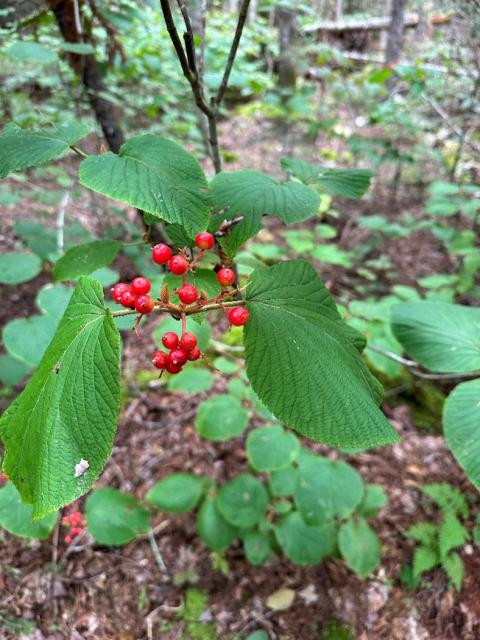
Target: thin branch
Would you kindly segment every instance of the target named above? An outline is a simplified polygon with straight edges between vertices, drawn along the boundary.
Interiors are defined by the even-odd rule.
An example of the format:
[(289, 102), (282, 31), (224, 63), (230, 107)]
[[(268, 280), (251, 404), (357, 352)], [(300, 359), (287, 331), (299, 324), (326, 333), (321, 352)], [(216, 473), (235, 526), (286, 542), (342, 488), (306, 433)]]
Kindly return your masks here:
[(440, 380), (451, 380), (469, 378), (475, 378), (480, 375), (480, 371), (460, 373), (426, 373), (420, 370), (420, 365), (415, 361), (409, 360), (371, 344), (368, 344), (366, 348), (383, 356), (388, 359), (401, 364), (408, 368), (411, 373), (416, 376), (423, 379)]
[(70, 149), (79, 155), (84, 158), (88, 158), (88, 154), (87, 154), (80, 149), (74, 145), (72, 145), (74, 144), (70, 145)]
[[(172, 304), (165, 305), (159, 304), (154, 307), (153, 312), (159, 312), (174, 313), (178, 314), (182, 313), (186, 313), (186, 315), (191, 315), (221, 309), (225, 307), (244, 306), (245, 302), (242, 300), (231, 300), (220, 304), (214, 303), (196, 307), (191, 310), (185, 310), (176, 305), (170, 305)], [(138, 315), (138, 311), (131, 309), (127, 309), (123, 310), (111, 312), (113, 317), (121, 317), (129, 315)]]
[(192, 85), (192, 77), (188, 61), (175, 25), (169, 2), (169, 0), (160, 0), (161, 6), (167, 29), (181, 65), (183, 74)]
[(230, 74), (237, 52), (243, 30), (247, 17), (250, 0), (243, 0), (240, 10), (239, 16), (235, 33), (227, 61), (222, 80), (217, 92), (215, 99), (215, 104), (217, 107), (221, 104), (225, 91), (227, 87)]
[(178, 5), (182, 14), (185, 23), (186, 31), (183, 35), (187, 59), (190, 69), (195, 76), (198, 76), (196, 61), (194, 42), (194, 36), (190, 19), (186, 5), (181, 0), (177, 0)]
[(473, 150), (480, 154), (480, 146), (470, 141), (468, 133), (466, 133), (452, 122), (449, 115), (437, 101), (422, 92), (421, 95), (424, 100), (429, 104), (444, 121), (450, 130), (458, 136), (463, 143), (469, 146)]
[(157, 565), (162, 573), (166, 573), (168, 571), (161, 554), (159, 549), (155, 538), (154, 531), (150, 528), (148, 532), (148, 537), (152, 553)]

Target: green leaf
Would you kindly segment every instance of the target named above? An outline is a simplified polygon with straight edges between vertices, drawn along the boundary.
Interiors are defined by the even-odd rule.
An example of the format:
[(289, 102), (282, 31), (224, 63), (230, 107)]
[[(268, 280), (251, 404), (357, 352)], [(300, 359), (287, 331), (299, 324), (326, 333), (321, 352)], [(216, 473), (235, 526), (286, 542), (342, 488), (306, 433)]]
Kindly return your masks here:
[(12, 483), (7, 483), (4, 487), (0, 489), (0, 528), (4, 529), (15, 536), (42, 539), (47, 539), (55, 525), (58, 515), (55, 511), (44, 518), (35, 522), (32, 519), (32, 506), (22, 502), (20, 494)]
[[(204, 269), (196, 269), (194, 274), (189, 273), (187, 279), (189, 284), (193, 284), (200, 291), (204, 290), (209, 298), (213, 298), (220, 293), (221, 287), (218, 282), (216, 275), (212, 270)], [(164, 282), (168, 285), (171, 295), (175, 297), (174, 290), (179, 287), (179, 278), (173, 274), (170, 273), (166, 275)]]
[(363, 337), (343, 323), (333, 301), (312, 267), (304, 261), (294, 260), (254, 271), (246, 292), (248, 309), (252, 317), (244, 328), (247, 374), (259, 398), (277, 418), (303, 435), (332, 446), (347, 448), (362, 448), (395, 442), (399, 438), (376, 405), (382, 398), (382, 387), (365, 366), (359, 351), (364, 345)]
[(293, 562), (300, 565), (314, 565), (324, 558), (330, 556), (334, 553), (336, 544), (335, 540), (336, 534), (336, 526), (332, 523), (326, 523), (322, 525), (312, 526), (306, 524), (298, 512), (292, 512), (282, 519), (275, 527), (275, 534), (286, 556)]
[(21, 62), (31, 62), (39, 64), (51, 64), (57, 62), (58, 58), (55, 52), (46, 46), (35, 42), (28, 42), (17, 42), (12, 44), (7, 51), (9, 57), (13, 60)]
[(239, 368), (238, 360), (237, 362), (225, 357), (221, 356), (214, 359), (213, 365), (216, 369), (222, 373), (229, 375), (237, 372)]
[(80, 183), (94, 191), (141, 209), (161, 219), (182, 225), (188, 233), (193, 234), (206, 229), (210, 215), (210, 199), (206, 178), (200, 165), (193, 156), (172, 141), (147, 134), (133, 137), (121, 147), (118, 155), (109, 152), (86, 158), (80, 166)]
[(221, 514), (217, 506), (217, 502), (214, 498), (207, 497), (203, 503), (198, 513), (196, 526), (198, 534), (207, 546), (212, 550), (219, 552), (224, 552), (238, 535), (237, 529), (230, 524)]
[(243, 538), (243, 543), (246, 557), (251, 564), (255, 566), (261, 566), (269, 559), (272, 553), (268, 535), (255, 531), (248, 531)]
[(262, 226), (262, 216), (269, 215), (278, 217), (287, 224), (301, 221), (311, 217), (317, 212), (320, 204), (320, 199), (315, 190), (295, 182), (281, 183), (271, 177), (253, 170), (242, 170), (233, 172), (221, 172), (211, 182), (210, 186), (217, 209), (225, 209), (218, 218), (218, 225), (225, 219), (231, 219), (238, 216), (243, 216), (243, 220), (234, 226), (224, 242), (227, 251), (232, 254), (249, 238), (255, 236)]
[(59, 43), (58, 47), (61, 51), (65, 51), (79, 55), (90, 55), (95, 54), (95, 48), (91, 44), (85, 43), (79, 43), (67, 42), (66, 41)]
[[(115, 432), (120, 401), (120, 338), (110, 313), (103, 305), (103, 291), (96, 281), (82, 276), (77, 286), (58, 328), (37, 369), (24, 390), (0, 418), (0, 432), (6, 448), (3, 468), (20, 492), (24, 501), (33, 504), (33, 518), (40, 518), (83, 495), (98, 477), (110, 453)], [(90, 466), (79, 475), (75, 467), (83, 460)]]
[(106, 487), (93, 492), (86, 501), (86, 517), (88, 530), (94, 539), (101, 544), (116, 546), (126, 544), (132, 540), (139, 534), (145, 533), (149, 530), (150, 513), (132, 496), (112, 488)]
[(15, 126), (4, 129), (0, 136), (0, 179), (12, 172), (41, 164), (62, 156), (68, 150), (70, 146), (89, 133), (89, 128), (79, 123), (72, 122), (67, 124), (36, 131), (23, 129)]
[(418, 301), (395, 305), (392, 309), (392, 326), (395, 336), (411, 356), (426, 368), (436, 372), (468, 372), (480, 369), (480, 309), (441, 302)]
[(282, 158), (281, 162), (282, 168), (299, 179), (306, 184), (317, 184), (331, 194), (347, 198), (352, 198), (357, 199), (362, 197), (364, 193), (368, 190), (373, 171), (365, 169), (352, 169), (332, 168), (324, 167), (315, 163), (310, 163), (303, 160), (288, 158)]
[(57, 325), (57, 320), (50, 316), (44, 316), (34, 315), (24, 319), (16, 319), (9, 322), (4, 327), (2, 336), (5, 347), (12, 356), (30, 368), (34, 368), (41, 360), (45, 351), (54, 335)]
[(439, 529), (439, 535), (438, 537), (440, 556), (443, 562), (447, 555), (452, 549), (463, 546), (468, 538), (468, 533), (453, 513), (450, 512), (445, 514)]
[(293, 496), (297, 478), (297, 470), (292, 467), (288, 467), (283, 469), (271, 472), (269, 479), (269, 486), (271, 493), (274, 497), (287, 496)]
[(190, 368), (182, 371), (170, 379), (168, 386), (169, 390), (189, 394), (195, 394), (207, 391), (213, 386), (214, 379), (210, 371), (204, 368)]
[(455, 514), (458, 514), (464, 518), (467, 518), (469, 514), (469, 507), (466, 499), (462, 492), (458, 487), (454, 487), (445, 482), (440, 483), (434, 483), (423, 485), (420, 488), (422, 492), (436, 502), (439, 507), (445, 512), (449, 512), (450, 511)]
[(450, 554), (443, 560), (442, 565), (443, 568), (458, 592), (460, 592), (462, 587), (463, 578), (464, 572), (464, 565), (462, 559), (458, 553), (455, 552)]
[(268, 636), (267, 632), (266, 632), (262, 630), (256, 630), (247, 636), (246, 640), (269, 640), (269, 636)]
[(97, 269), (111, 263), (116, 257), (123, 243), (112, 240), (96, 240), (88, 243), (75, 246), (68, 250), (56, 263), (53, 270), (53, 276), (55, 280), (72, 280), (77, 278), (82, 275), (88, 275)]
[(381, 557), (381, 546), (377, 535), (374, 531), (362, 517), (354, 520), (350, 519), (341, 526), (339, 530), (338, 539), (339, 548), (344, 559), (348, 566), (361, 578), (365, 578), (379, 565)]
[(464, 470), (471, 482), (480, 490), (480, 378), (459, 384), (448, 397), (443, 409), (443, 423), (446, 442), (456, 460)]
[(252, 476), (247, 474), (240, 474), (232, 480), (228, 482), (220, 489), (217, 501), (219, 510), (226, 520), (235, 526), (245, 528), (251, 527), (258, 523), (265, 513), (267, 509), (268, 501), (268, 494), (263, 484), (258, 480)]
[(10, 355), (0, 355), (0, 381), (6, 386), (15, 386), (21, 382), (31, 370), (30, 366), (18, 360)]
[(61, 284), (51, 285), (53, 284), (48, 284), (40, 289), (36, 297), (36, 306), (45, 314), (59, 320), (67, 307), (73, 292), (73, 288)]
[(355, 511), (366, 518), (374, 517), (380, 509), (388, 504), (388, 498), (381, 486), (377, 484), (369, 484), (365, 486), (364, 493), (361, 503), (357, 507)]
[(247, 411), (243, 408), (239, 400), (233, 396), (226, 394), (211, 397), (200, 404), (198, 410), (195, 421), (195, 426), (196, 430), (201, 436), (211, 440), (222, 441), (239, 436), (244, 431), (248, 424), (249, 418)]
[(300, 449), (300, 444), (295, 435), (290, 432), (285, 431), (280, 425), (271, 425), (256, 429), (250, 432), (247, 438), (246, 445), (247, 454), (249, 462), (253, 469), (260, 472), (265, 471), (269, 472), (281, 469), (290, 465), (296, 458)]
[(405, 533), (406, 536), (419, 542), (424, 546), (433, 548), (436, 544), (436, 540), (438, 535), (439, 527), (433, 523), (425, 522), (421, 522), (413, 524)]
[(413, 559), (413, 575), (417, 577), (439, 564), (440, 560), (439, 556), (435, 549), (431, 547), (420, 546), (415, 549)]
[(176, 473), (165, 478), (154, 485), (149, 491), (146, 496), (146, 500), (161, 509), (167, 511), (175, 513), (183, 513), (194, 509), (207, 488), (209, 483), (207, 478), (189, 473)]
[(42, 268), (42, 261), (37, 255), (29, 253), (17, 252), (8, 252), (0, 255), (0, 284), (14, 285), (29, 281), (37, 276), (40, 272)]
[(344, 518), (351, 514), (360, 503), (363, 493), (363, 483), (358, 473), (349, 465), (342, 461), (331, 461), (325, 458), (311, 456), (300, 460), (295, 489), (295, 502), (298, 509), (307, 523), (312, 524), (320, 524), (332, 520), (337, 516)]

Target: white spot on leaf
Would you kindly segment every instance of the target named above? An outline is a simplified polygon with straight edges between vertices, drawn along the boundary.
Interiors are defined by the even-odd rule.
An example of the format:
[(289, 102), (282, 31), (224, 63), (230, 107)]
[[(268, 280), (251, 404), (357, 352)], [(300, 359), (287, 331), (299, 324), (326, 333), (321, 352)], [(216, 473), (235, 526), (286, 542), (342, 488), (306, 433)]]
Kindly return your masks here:
[(75, 468), (74, 477), (77, 478), (81, 477), (86, 471), (89, 467), (90, 466), (88, 462), (82, 458), (79, 463), (75, 465)]

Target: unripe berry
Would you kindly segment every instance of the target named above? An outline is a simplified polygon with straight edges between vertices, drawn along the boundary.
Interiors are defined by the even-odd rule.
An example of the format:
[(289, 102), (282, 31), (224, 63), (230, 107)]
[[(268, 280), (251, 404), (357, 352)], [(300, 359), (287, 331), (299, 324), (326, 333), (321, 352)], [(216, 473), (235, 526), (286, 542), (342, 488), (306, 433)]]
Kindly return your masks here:
[(192, 351), (197, 345), (197, 339), (195, 335), (191, 333), (186, 332), (181, 336), (180, 343), (180, 348), (187, 352)]
[(237, 306), (239, 307), (234, 307), (229, 311), (228, 315), (228, 319), (231, 325), (237, 326), (241, 326), (247, 323), (249, 319), (250, 315), (247, 309), (244, 307)]
[(189, 284), (185, 284), (180, 288), (178, 292), (178, 296), (181, 302), (185, 304), (190, 304), (194, 302), (198, 299), (198, 293), (197, 288), (193, 285)]
[(155, 367), (159, 369), (165, 369), (169, 361), (169, 359), (168, 354), (162, 351), (156, 351), (152, 356), (152, 362)]
[(168, 265), (171, 272), (175, 275), (182, 275), (187, 272), (188, 268), (188, 262), (185, 257), (179, 255), (175, 255), (170, 258)]
[(212, 248), (215, 244), (215, 240), (214, 236), (210, 233), (205, 231), (200, 233), (196, 235), (195, 239), (195, 243), (198, 248), (202, 250), (208, 250)]
[(179, 340), (177, 334), (173, 332), (166, 332), (162, 338), (162, 343), (164, 347), (170, 350), (174, 349), (178, 346)]
[(148, 295), (139, 295), (135, 300), (135, 308), (139, 313), (143, 314), (147, 314), (151, 312), (154, 308), (155, 304), (153, 298)]
[(168, 263), (172, 255), (172, 251), (170, 247), (164, 243), (160, 243), (155, 245), (152, 249), (152, 259), (156, 264), (160, 264), (162, 265)]
[(199, 359), (200, 358), (202, 354), (199, 348), (197, 347), (193, 348), (188, 354), (188, 360), (193, 361), (195, 361)]
[(131, 291), (131, 288), (129, 284), (125, 283), (117, 283), (112, 289), (112, 296), (113, 300), (117, 303), (120, 303), (122, 294), (127, 291)]
[(139, 295), (143, 295), (149, 292), (151, 288), (151, 284), (149, 280), (143, 277), (137, 277), (132, 280), (131, 285), (131, 289), (134, 294)]
[(168, 362), (166, 366), (166, 368), (167, 372), (171, 374), (175, 374), (179, 373), (182, 369), (182, 365), (176, 364), (171, 363), (173, 362)]
[(132, 292), (130, 288), (122, 293), (120, 299), (120, 303), (124, 306), (130, 308), (134, 308), (135, 301), (136, 297)]
[(235, 282), (236, 278), (235, 272), (231, 269), (226, 267), (222, 267), (217, 273), (217, 279), (219, 283), (223, 286), (227, 286), (231, 285)]
[(187, 362), (188, 356), (188, 355), (184, 350), (180, 349), (173, 349), (169, 355), (169, 362), (170, 362), (174, 365), (178, 365), (182, 366)]

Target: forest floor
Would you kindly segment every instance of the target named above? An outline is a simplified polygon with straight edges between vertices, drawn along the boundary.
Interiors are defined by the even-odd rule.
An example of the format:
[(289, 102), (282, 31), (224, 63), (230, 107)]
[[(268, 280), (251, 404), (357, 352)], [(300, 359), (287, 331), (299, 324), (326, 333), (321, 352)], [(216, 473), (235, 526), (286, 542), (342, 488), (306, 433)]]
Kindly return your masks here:
[[(187, 622), (180, 613), (186, 589), (192, 585), (206, 593), (207, 603), (201, 620), (214, 623), (217, 636), (212, 635), (207, 623), (198, 637), (240, 640), (256, 629), (265, 629), (273, 640), (320, 640), (332, 621), (348, 626), (358, 640), (474, 640), (480, 638), (480, 555), (473, 545), (464, 546), (465, 579), (460, 593), (449, 587), (443, 571), (430, 571), (419, 590), (408, 590), (399, 579), (401, 568), (412, 559), (413, 544), (403, 534), (412, 525), (430, 514), (418, 488), (425, 482), (449, 482), (474, 496), (474, 490), (452, 458), (441, 436), (419, 430), (413, 422), (409, 406), (390, 395), (382, 407), (402, 440), (397, 444), (346, 458), (360, 472), (364, 481), (382, 484), (390, 501), (373, 522), (383, 545), (382, 564), (369, 579), (362, 581), (337, 560), (328, 560), (313, 568), (300, 568), (276, 557), (263, 567), (250, 567), (237, 546), (226, 553), (228, 567), (221, 571), (195, 535), (193, 514), (175, 517), (158, 516), (155, 525), (157, 544), (168, 571), (162, 572), (156, 562), (146, 536), (118, 549), (96, 546), (86, 535), (70, 549), (61, 541), (21, 541), (3, 532), (0, 543), (0, 638), (32, 640), (188, 640)], [(96, 486), (113, 486), (142, 497), (159, 478), (180, 470), (211, 474), (220, 482), (247, 468), (242, 437), (220, 444), (200, 439), (192, 426), (197, 406), (208, 394), (186, 396), (150, 388), (131, 388), (124, 404), (112, 456)], [(403, 239), (387, 240), (382, 248), (393, 260), (398, 284), (415, 284), (420, 276), (452, 271), (453, 264), (440, 243), (426, 231)], [(402, 210), (421, 211), (421, 193), (403, 190), (392, 205), (387, 187), (377, 184), (367, 200), (359, 202), (338, 202), (341, 244), (346, 248), (364, 239), (366, 231), (350, 221), (347, 213), (378, 213), (392, 217)], [(286, 152), (272, 128), (256, 129), (241, 121), (223, 127), (222, 134), (226, 149), (234, 153), (246, 147), (248, 166), (276, 172), (273, 162)], [(33, 313), (35, 292), (50, 278), (45, 273), (27, 284), (1, 289), (0, 322)], [(16, 218), (35, 219), (35, 205), (24, 200), (1, 216), (0, 249), (13, 247), (11, 225)], [(319, 266), (323, 279), (334, 295), (351, 286), (356, 274), (339, 266)], [(293, 604), (286, 610), (269, 609), (266, 598), (284, 586), (296, 592)], [(129, 368), (134, 367), (136, 342), (128, 334), (123, 357)], [(96, 226), (89, 217), (88, 204), (80, 202), (78, 215), (86, 225)], [(150, 348), (149, 329), (153, 322), (149, 319), (144, 330), (144, 346)], [(209, 394), (226, 388), (220, 375)], [(333, 458), (338, 455), (331, 450), (307, 443)], [(277, 240), (278, 229), (273, 223), (266, 232)], [(349, 638), (338, 630), (327, 637), (333, 639)], [(132, 276), (127, 266), (121, 277)], [(472, 513), (478, 512), (477, 498)], [(76, 200), (70, 213), (75, 215)]]

